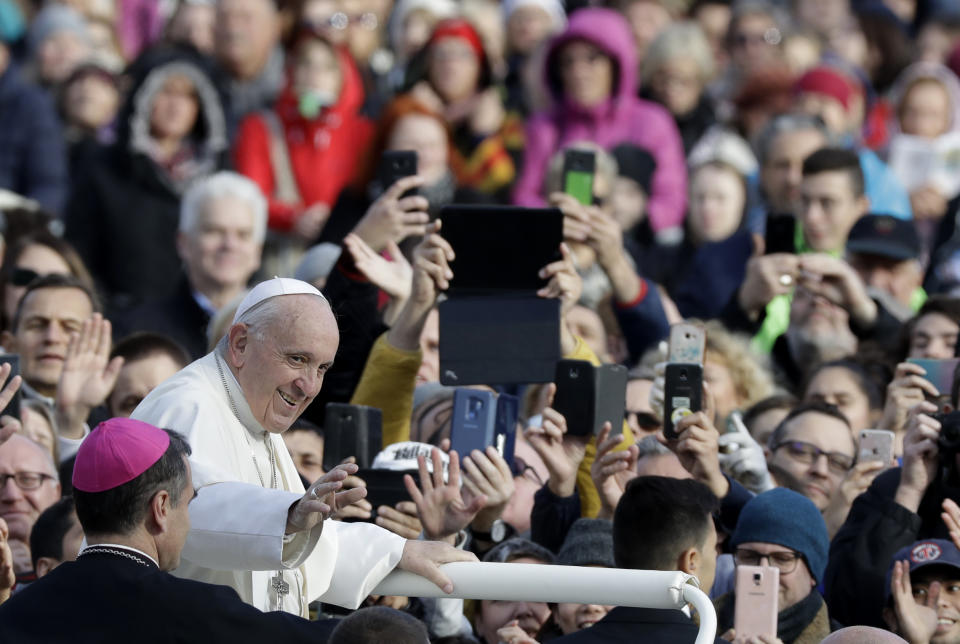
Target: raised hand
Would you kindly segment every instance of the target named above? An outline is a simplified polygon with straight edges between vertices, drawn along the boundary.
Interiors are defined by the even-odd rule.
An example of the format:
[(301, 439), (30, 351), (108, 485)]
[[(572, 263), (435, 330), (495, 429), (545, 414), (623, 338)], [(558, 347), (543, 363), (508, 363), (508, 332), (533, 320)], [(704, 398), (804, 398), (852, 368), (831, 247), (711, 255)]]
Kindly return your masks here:
[(700, 411), (680, 419), (675, 428), (678, 435), (676, 440), (667, 440), (661, 432), (657, 435), (660, 442), (674, 451), (685, 469), (697, 480), (707, 485), (720, 500), (729, 492), (729, 483), (723, 475), (719, 461), (719, 434), (707, 411)]
[(342, 491), (343, 483), (347, 477), (356, 473), (358, 469), (356, 464), (339, 464), (307, 489), (303, 497), (289, 509), (286, 527), (286, 534), (291, 534), (312, 529), (343, 507), (363, 499), (367, 491), (364, 486)]
[(472, 497), (482, 497), (486, 499), (486, 503), (471, 523), (473, 529), (482, 532), (489, 532), (495, 521), (501, 517), (515, 490), (514, 479), (510, 467), (494, 447), (490, 446), (483, 452), (475, 450), (463, 459), (464, 486)]
[[(0, 383), (6, 383), (0, 391), (0, 414), (5, 411), (22, 384), (22, 377), (18, 375), (7, 381), (11, 371), (12, 367), (10, 363), (5, 363), (0, 366)], [(19, 432), (21, 428), (20, 421), (12, 416), (3, 414), (0, 418), (0, 445), (15, 433)]]
[(9, 598), (16, 581), (13, 556), (8, 542), (9, 532), (8, 526), (3, 518), (0, 518), (0, 605)]
[(407, 539), (417, 540), (424, 530), (419, 518), (417, 507), (412, 501), (402, 501), (392, 508), (388, 506), (381, 506), (377, 508), (377, 516), (375, 523), (379, 526)]
[(948, 498), (944, 500), (942, 504), (943, 512), (941, 516), (948, 530), (951, 539), (955, 546), (960, 547), (960, 508), (954, 500)]
[(923, 377), (927, 372), (919, 365), (908, 362), (903, 362), (897, 365), (894, 377), (887, 387), (887, 393), (882, 420), (879, 427), (893, 431), (897, 435), (901, 435), (905, 431), (909, 410), (929, 397), (936, 398), (941, 394), (930, 381)]
[(518, 621), (515, 620), (497, 630), (497, 637), (501, 644), (539, 644), (538, 641), (529, 636), (519, 625)]
[(899, 626), (900, 635), (911, 644), (928, 644), (937, 630), (938, 621), (936, 605), (941, 591), (941, 582), (932, 582), (927, 591), (919, 598), (914, 595), (910, 578), (908, 561), (896, 561), (891, 576), (891, 588), (894, 608)]
[[(548, 489), (557, 497), (568, 497), (575, 492), (577, 470), (585, 455), (587, 439), (568, 435), (566, 421), (563, 415), (548, 406), (544, 409), (541, 427), (528, 427), (524, 432), (524, 437), (542, 459), (549, 472)], [(550, 386), (555, 389), (555, 384)]]
[(307, 242), (311, 242), (317, 239), (327, 222), (331, 214), (330, 205), (323, 203), (318, 203), (309, 207), (301, 213), (294, 222), (293, 227), (293, 233), (301, 239)]
[(856, 464), (847, 472), (836, 492), (832, 495), (829, 505), (824, 509), (823, 514), (828, 530), (828, 534), (832, 538), (843, 524), (856, 497), (866, 491), (875, 478), (892, 464), (876, 461), (865, 461)]
[(409, 297), (412, 287), (413, 269), (395, 242), (391, 240), (387, 242), (386, 249), (389, 254), (390, 260), (377, 253), (356, 234), (350, 232), (344, 240), (344, 245), (353, 258), (356, 269), (372, 283), (390, 296), (391, 300), (390, 307), (396, 313)]
[(423, 455), (418, 455), (421, 489), (417, 487), (412, 477), (408, 475), (404, 475), (404, 482), (408, 492), (416, 505), (425, 536), (431, 540), (440, 540), (457, 534), (467, 526), (486, 503), (486, 497), (482, 495), (470, 495), (466, 498), (461, 494), (459, 457), (454, 450), (449, 453), (448, 483), (444, 483), (441, 453), (438, 449), (433, 449), (431, 453), (433, 473), (428, 472), (426, 461)]
[(638, 476), (637, 465), (639, 451), (637, 445), (631, 445), (628, 449), (619, 452), (614, 450), (622, 441), (622, 436), (618, 434), (611, 437), (611, 424), (606, 422), (597, 438), (597, 454), (590, 471), (592, 480), (601, 500), (601, 508), (597, 518), (612, 519), (616, 507), (625, 490), (627, 483)]
[(104, 402), (114, 386), (124, 361), (120, 356), (109, 360), (111, 345), (111, 323), (98, 313), (94, 313), (90, 318), (84, 321), (79, 332), (72, 335), (68, 345), (61, 375), (55, 397), (55, 407), (60, 433), (67, 438), (78, 439), (83, 437), (83, 425), (93, 408)]
[[(331, 518), (335, 520), (356, 519), (367, 520), (371, 517), (372, 505), (365, 499), (361, 499), (356, 502), (340, 506), (331, 514)], [(350, 490), (361, 487), (366, 487), (365, 481), (358, 476), (354, 475), (350, 475), (343, 481), (342, 490)], [(352, 464), (356, 462), (356, 458), (352, 456), (345, 459), (341, 464)]]
[(747, 263), (745, 278), (738, 292), (738, 301), (742, 310), (752, 316), (756, 315), (775, 297), (792, 291), (799, 275), (799, 260), (797, 255), (780, 253), (768, 255), (754, 255)]
[(560, 247), (562, 259), (551, 263), (542, 268), (539, 274), (542, 279), (549, 280), (546, 286), (538, 290), (537, 295), (544, 298), (561, 298), (561, 314), (566, 315), (576, 304), (580, 297), (583, 287), (582, 278), (577, 273), (569, 247), (562, 243)]
[(907, 431), (904, 441), (904, 450), (900, 480), (895, 496), (895, 501), (911, 512), (916, 512), (928, 486), (935, 480), (939, 459), (938, 439), (941, 426), (940, 422), (930, 415), (937, 412), (936, 405), (924, 400), (908, 412)]
[(400, 179), (387, 189), (369, 208), (363, 217), (354, 228), (352, 232), (361, 238), (376, 252), (383, 250), (389, 241), (399, 242), (408, 237), (426, 234), (429, 220), (428, 209), (430, 204), (425, 197), (415, 195), (406, 197), (402, 196), (406, 191), (424, 185), (424, 179), (419, 176), (409, 176)]
[(805, 288), (832, 301), (847, 310), (854, 319), (863, 324), (872, 324), (877, 317), (877, 305), (867, 293), (865, 285), (856, 272), (845, 260), (826, 254), (806, 254), (799, 257), (800, 282)]

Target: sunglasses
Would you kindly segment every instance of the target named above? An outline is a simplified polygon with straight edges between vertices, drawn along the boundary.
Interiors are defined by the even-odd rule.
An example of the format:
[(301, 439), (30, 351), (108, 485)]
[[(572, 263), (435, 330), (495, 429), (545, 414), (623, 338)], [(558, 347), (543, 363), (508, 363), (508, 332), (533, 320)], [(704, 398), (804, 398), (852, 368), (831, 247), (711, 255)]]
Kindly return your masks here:
[(30, 269), (15, 267), (12, 271), (10, 281), (14, 286), (21, 287), (25, 287), (35, 280), (46, 275), (42, 275)]
[(639, 427), (645, 431), (652, 431), (658, 429), (661, 425), (660, 419), (650, 412), (625, 410), (624, 413), (624, 420), (628, 422), (631, 415), (635, 415)]

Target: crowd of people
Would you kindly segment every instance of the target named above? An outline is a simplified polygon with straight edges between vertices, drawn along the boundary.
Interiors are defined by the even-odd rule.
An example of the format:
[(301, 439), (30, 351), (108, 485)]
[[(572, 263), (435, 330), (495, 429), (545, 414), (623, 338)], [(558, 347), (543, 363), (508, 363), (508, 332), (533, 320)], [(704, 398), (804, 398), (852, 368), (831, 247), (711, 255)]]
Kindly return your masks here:
[[(945, 0), (0, 0), (0, 386), (0, 641), (294, 641), (503, 644), (694, 641), (698, 627), (688, 611), (585, 604), (376, 595), (375, 588), (395, 568), (423, 575), (448, 595), (455, 590), (443, 564), (470, 561), (680, 571), (694, 576), (716, 605), (719, 641), (766, 644), (873, 642), (960, 644), (960, 415), (960, 380), (954, 372), (960, 317), (960, 3)], [(553, 407), (554, 383), (492, 383), (485, 389), (521, 398), (514, 452), (450, 449), (456, 387), (441, 385), (439, 307), (459, 267), (444, 232), (443, 209), (454, 204), (554, 208), (562, 212), (564, 242), (541, 272), (540, 297), (559, 300), (562, 357), (628, 368), (623, 425), (583, 436)], [(677, 438), (664, 435), (666, 339), (680, 322), (704, 329), (702, 408), (668, 420)], [(329, 402), (379, 408), (383, 448), (372, 464), (324, 459), (324, 421)], [(739, 565), (779, 569), (775, 637), (736, 634)], [(376, 469), (405, 472), (400, 503), (377, 506), (366, 496)], [(586, 200), (567, 186), (564, 162), (570, 152), (589, 152), (595, 161)], [(889, 461), (863, 458), (864, 429), (893, 432)], [(417, 162), (409, 176), (386, 178), (382, 160), (413, 151)]]

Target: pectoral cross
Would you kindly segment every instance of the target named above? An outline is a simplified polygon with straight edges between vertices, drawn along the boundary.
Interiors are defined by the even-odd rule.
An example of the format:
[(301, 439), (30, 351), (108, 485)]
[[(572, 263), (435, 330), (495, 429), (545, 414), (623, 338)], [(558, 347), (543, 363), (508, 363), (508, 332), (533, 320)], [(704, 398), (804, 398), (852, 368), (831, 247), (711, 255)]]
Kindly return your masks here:
[(271, 586), (277, 594), (278, 605), (278, 609), (282, 610), (284, 598), (290, 591), (289, 584), (282, 578), (282, 573), (278, 572), (271, 580)]

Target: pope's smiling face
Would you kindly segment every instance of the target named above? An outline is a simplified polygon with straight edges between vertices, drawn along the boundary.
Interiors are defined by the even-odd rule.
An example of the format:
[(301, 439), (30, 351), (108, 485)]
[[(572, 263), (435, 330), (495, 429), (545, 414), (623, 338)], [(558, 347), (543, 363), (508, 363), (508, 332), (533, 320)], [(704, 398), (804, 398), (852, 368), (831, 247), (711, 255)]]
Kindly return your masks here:
[(280, 297), (272, 319), (259, 329), (238, 323), (231, 328), (229, 338), (229, 360), (252, 413), (266, 430), (275, 433), (284, 432), (300, 416), (320, 390), (326, 372), (332, 364), (338, 347), (339, 335), (336, 321), (328, 304), (315, 295), (291, 295)]

